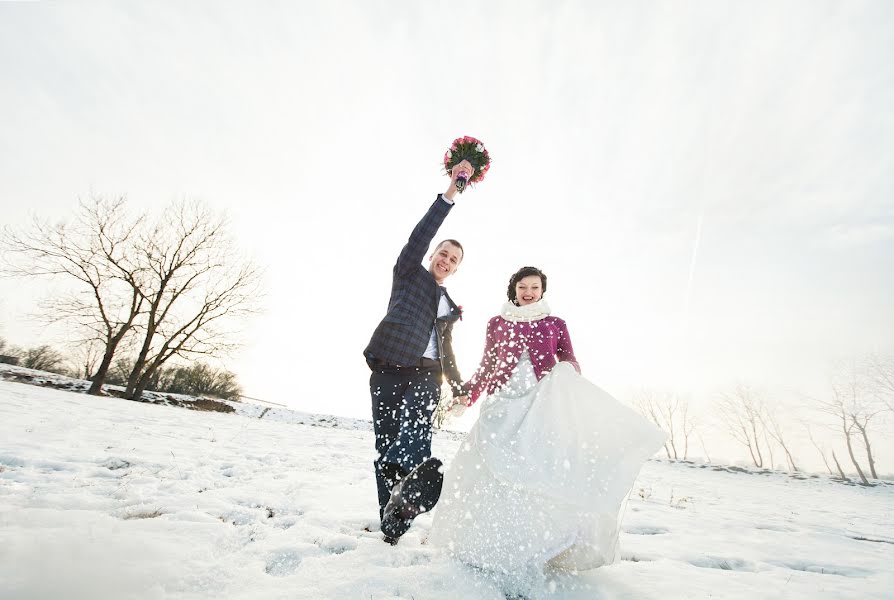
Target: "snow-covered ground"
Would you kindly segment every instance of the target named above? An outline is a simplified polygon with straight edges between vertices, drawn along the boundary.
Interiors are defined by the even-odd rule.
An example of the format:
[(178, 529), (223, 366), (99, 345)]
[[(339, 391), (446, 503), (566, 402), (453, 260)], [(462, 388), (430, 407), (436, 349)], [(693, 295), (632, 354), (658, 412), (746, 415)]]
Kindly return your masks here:
[[(432, 518), (424, 514), (395, 548), (382, 542), (377, 527), (372, 434), (365, 422), (289, 415), (247, 406), (230, 415), (98, 397), (0, 380), (0, 599), (252, 598), (336, 599), (503, 599), (503, 592), (485, 575), (453, 561), (424, 543)], [(856, 487), (821, 478), (794, 479), (781, 474), (754, 474), (719, 471), (710, 466), (650, 461), (643, 469), (624, 512), (621, 562), (590, 572), (550, 576), (537, 597), (578, 599), (775, 598), (795, 599), (838, 598), (869, 599), (894, 598), (894, 486)], [(458, 435), (438, 434), (434, 452), (449, 461), (458, 446)]]

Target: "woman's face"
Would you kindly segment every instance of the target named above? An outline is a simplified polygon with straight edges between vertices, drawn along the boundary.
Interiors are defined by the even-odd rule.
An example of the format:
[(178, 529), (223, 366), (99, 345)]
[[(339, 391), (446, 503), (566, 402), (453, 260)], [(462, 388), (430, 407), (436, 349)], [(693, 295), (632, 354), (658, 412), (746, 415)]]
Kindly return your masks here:
[(542, 296), (542, 282), (540, 277), (536, 275), (530, 275), (519, 280), (516, 284), (515, 289), (517, 302), (521, 306), (531, 304), (540, 300)]

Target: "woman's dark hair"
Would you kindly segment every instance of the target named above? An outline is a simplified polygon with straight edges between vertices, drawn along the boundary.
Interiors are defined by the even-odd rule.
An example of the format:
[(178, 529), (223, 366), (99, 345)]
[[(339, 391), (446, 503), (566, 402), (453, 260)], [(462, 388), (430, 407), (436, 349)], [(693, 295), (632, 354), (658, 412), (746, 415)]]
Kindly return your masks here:
[(508, 298), (512, 303), (517, 305), (516, 284), (522, 279), (529, 276), (537, 276), (541, 279), (542, 289), (542, 293), (545, 293), (547, 288), (547, 276), (538, 268), (530, 266), (524, 266), (511, 276), (509, 283), (507, 293)]

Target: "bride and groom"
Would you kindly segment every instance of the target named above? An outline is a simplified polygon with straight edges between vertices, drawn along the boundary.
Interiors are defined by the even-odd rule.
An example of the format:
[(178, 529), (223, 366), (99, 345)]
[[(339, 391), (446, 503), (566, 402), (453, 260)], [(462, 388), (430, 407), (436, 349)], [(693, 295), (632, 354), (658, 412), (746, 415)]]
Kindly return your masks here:
[[(374, 462), (384, 540), (395, 545), (417, 514), (435, 508), (429, 541), (458, 559), (492, 573), (506, 575), (548, 568), (583, 570), (609, 564), (618, 557), (619, 510), (644, 461), (662, 446), (664, 433), (581, 376), (566, 323), (552, 314), (543, 296), (547, 287), (547, 276), (535, 267), (523, 267), (510, 277), (505, 305), (487, 324), (484, 354), (472, 378), (463, 383), (452, 350), (452, 328), (461, 312), (442, 285), (463, 260), (463, 247), (455, 240), (445, 240), (435, 247), (426, 270), (421, 263), (439, 228), (454, 205), (457, 173), (473, 169), (466, 161), (454, 167), (448, 189), (440, 194), (411, 234), (395, 265), (388, 312), (376, 329), (364, 353), (371, 370), (370, 387), (377, 458)], [(470, 405), (483, 397), (480, 415), (445, 473), (439, 460), (431, 457), (431, 420), (439, 400), (442, 380), (450, 386), (455, 404)]]

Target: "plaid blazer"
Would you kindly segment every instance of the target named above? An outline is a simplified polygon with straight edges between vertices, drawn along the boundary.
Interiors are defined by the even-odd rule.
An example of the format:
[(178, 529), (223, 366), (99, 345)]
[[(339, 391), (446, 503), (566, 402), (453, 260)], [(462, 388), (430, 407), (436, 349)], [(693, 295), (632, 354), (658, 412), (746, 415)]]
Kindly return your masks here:
[(443, 372), (454, 393), (458, 392), (462, 382), (453, 353), (452, 344), (452, 326), (460, 316), (460, 310), (450, 297), (446, 296), (451, 311), (446, 317), (437, 318), (440, 294), (447, 291), (437, 284), (433, 276), (421, 263), (434, 237), (453, 205), (441, 199), (440, 194), (413, 230), (406, 245), (402, 249), (394, 267), (391, 294), (386, 315), (375, 330), (364, 354), (368, 362), (378, 359), (388, 364), (407, 366), (417, 364), (428, 346), (433, 327), (437, 327), (437, 338)]

